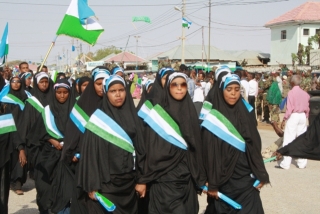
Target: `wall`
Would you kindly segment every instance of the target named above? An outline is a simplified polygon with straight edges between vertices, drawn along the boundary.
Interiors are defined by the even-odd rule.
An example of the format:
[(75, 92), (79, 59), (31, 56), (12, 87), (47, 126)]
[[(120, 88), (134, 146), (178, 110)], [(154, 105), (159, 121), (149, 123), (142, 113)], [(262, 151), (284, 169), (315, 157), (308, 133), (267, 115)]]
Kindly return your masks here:
[[(285, 64), (289, 65), (293, 64), (292, 63), (291, 53), (297, 53), (298, 49), (298, 44), (301, 43), (305, 46), (309, 45), (308, 44), (308, 38), (316, 34), (316, 29), (320, 29), (320, 25), (316, 23), (309, 24), (305, 23), (297, 24), (299, 23), (293, 23), (289, 24), (269, 27), (271, 28), (271, 59), (269, 65)], [(286, 29), (287, 33), (287, 40), (281, 40), (281, 31)], [(309, 29), (309, 35), (304, 37), (303, 33), (303, 29)], [(313, 48), (316, 49), (318, 48), (316, 44), (313, 44)]]

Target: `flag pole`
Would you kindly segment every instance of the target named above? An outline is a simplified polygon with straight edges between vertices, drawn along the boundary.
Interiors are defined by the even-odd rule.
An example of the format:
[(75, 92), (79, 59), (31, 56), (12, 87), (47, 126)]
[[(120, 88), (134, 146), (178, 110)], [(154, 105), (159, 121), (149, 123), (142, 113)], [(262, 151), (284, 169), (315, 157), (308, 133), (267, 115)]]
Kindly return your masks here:
[(7, 56), (6, 54), (5, 56), (5, 63), (6, 67), (8, 67)]
[(58, 36), (56, 36), (52, 42), (46, 54), (44, 59), (43, 60), (39, 69), (39, 71), (41, 71), (50, 53), (53, 47)]

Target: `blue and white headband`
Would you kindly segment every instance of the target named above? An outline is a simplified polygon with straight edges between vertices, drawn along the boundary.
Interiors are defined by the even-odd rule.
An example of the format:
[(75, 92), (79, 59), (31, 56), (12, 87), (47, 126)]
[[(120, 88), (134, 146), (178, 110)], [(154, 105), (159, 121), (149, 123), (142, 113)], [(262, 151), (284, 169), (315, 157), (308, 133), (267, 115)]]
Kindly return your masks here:
[(106, 78), (110, 76), (111, 75), (109, 71), (106, 69), (101, 69), (97, 68), (93, 70), (92, 73), (93, 80), (96, 81), (98, 79), (102, 78)]
[(21, 78), (25, 78), (23, 77), (27, 78), (32, 76), (31, 72), (26, 72), (22, 74), (21, 77)]
[(231, 74), (231, 71), (229, 67), (225, 65), (222, 65), (222, 66), (218, 68), (215, 72), (215, 80), (218, 80), (219, 76), (222, 72), (227, 72)]
[(124, 70), (120, 67), (115, 67), (113, 70), (113, 75), (119, 72), (123, 73), (124, 75)]
[[(187, 82), (187, 78), (188, 78), (186, 74), (178, 72), (175, 72), (169, 76), (168, 83), (171, 83), (173, 80), (174, 79), (178, 77), (184, 78)], [(168, 85), (169, 87), (169, 84)]]
[(47, 73), (45, 72), (39, 72), (39, 73), (35, 75), (35, 77), (38, 85), (38, 83), (39, 83), (41, 79), (45, 78), (49, 79), (49, 77)]
[(163, 68), (158, 71), (160, 72), (158, 72), (161, 78), (169, 71), (175, 72), (174, 71), (172, 68)]
[(70, 85), (63, 83), (56, 83), (56, 85), (55, 83), (53, 87), (55, 91), (56, 89), (60, 88), (65, 88), (69, 90), (70, 90)]
[(103, 89), (105, 93), (108, 91), (110, 84), (116, 81), (120, 81), (125, 87), (126, 85), (126, 84), (123, 78), (117, 75), (112, 75), (109, 77), (104, 79), (103, 82)]
[(153, 85), (154, 81), (155, 80), (148, 80), (145, 85), (146, 92), (148, 90), (152, 83)]
[(240, 84), (240, 79), (238, 75), (234, 74), (231, 75), (227, 77), (226, 78), (224, 82), (224, 86), (223, 89), (224, 91), (226, 87), (232, 83), (236, 83), (240, 85), (241, 83)]

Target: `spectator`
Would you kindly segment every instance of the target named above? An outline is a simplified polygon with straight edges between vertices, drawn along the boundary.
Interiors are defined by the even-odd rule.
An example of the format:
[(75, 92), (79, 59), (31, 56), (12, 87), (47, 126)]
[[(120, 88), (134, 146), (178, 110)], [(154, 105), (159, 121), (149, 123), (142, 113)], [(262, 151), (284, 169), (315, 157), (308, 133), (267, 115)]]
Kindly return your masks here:
[(190, 70), (186, 70), (185, 73), (188, 77), (187, 81), (188, 87), (188, 92), (191, 98), (192, 100), (194, 96), (195, 85), (195, 81), (189, 76), (191, 76), (191, 72)]
[(204, 92), (206, 84), (204, 81), (204, 73), (199, 73), (198, 76), (197, 81), (196, 79), (194, 94), (193, 98), (193, 102), (195, 106), (198, 116), (200, 115), (200, 110), (201, 112), (202, 105), (204, 101)]
[[(258, 94), (258, 84), (255, 78), (254, 74), (250, 73), (248, 75), (249, 86), (248, 95), (248, 101), (249, 103), (253, 108), (255, 112), (255, 101)], [(256, 116), (255, 113), (254, 115)]]
[[(284, 139), (283, 146), (285, 146), (292, 142), (296, 137), (302, 134), (306, 131), (307, 127), (306, 123), (308, 118), (310, 109), (309, 108), (309, 104), (310, 96), (304, 91), (300, 87), (301, 81), (302, 79), (300, 75), (294, 75), (291, 80), (292, 89), (289, 91), (287, 99), (287, 106), (286, 113), (284, 117), (281, 125), (281, 129), (285, 128), (284, 135)], [(284, 156), (282, 160), (277, 168), (289, 169), (291, 162), (292, 158), (289, 156)], [(307, 164), (307, 159), (298, 159), (297, 164), (300, 169), (305, 168)]]

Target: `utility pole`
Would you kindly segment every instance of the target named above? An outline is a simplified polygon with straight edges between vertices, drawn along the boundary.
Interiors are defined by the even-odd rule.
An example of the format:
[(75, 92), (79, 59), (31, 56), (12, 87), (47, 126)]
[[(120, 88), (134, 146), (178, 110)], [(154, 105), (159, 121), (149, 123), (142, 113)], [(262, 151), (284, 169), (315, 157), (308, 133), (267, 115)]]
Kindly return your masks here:
[(203, 61), (204, 55), (203, 57), (204, 49), (204, 28), (202, 25), (202, 69), (203, 67)]
[(139, 36), (134, 36), (136, 39), (136, 70), (138, 70), (138, 39), (141, 37)]
[(211, 0), (209, 0), (209, 38), (208, 47), (209, 45), (208, 50), (208, 57), (207, 62), (209, 70), (210, 68), (210, 46), (211, 46), (210, 42), (211, 38), (210, 34), (211, 32)]
[[(185, 62), (185, 29), (182, 25), (182, 39), (181, 37), (182, 43), (182, 49), (181, 60), (181, 64), (184, 64)], [(185, 16), (185, 0), (183, 0), (182, 3), (182, 18), (186, 17)]]

